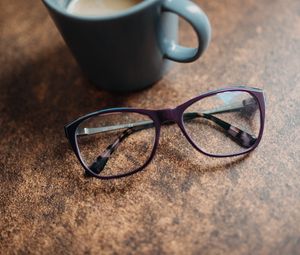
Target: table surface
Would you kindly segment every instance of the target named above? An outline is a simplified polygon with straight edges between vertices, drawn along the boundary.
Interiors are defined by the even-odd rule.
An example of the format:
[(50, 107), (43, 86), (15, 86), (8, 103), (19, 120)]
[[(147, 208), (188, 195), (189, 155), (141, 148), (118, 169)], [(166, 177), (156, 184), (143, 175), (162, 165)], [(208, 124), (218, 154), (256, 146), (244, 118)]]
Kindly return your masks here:
[[(210, 17), (213, 28), (213, 38), (209, 49), (199, 61), (189, 64), (178, 64), (156, 85), (141, 92), (122, 95), (116, 95), (97, 90), (83, 76), (79, 68), (40, 1), (1, 0), (0, 7), (0, 173), (1, 182), (0, 203), (0, 249), (3, 253), (70, 254), (234, 254), (300, 254), (300, 127), (300, 2), (296, 0), (197, 1)], [(147, 108), (172, 107), (210, 89), (214, 89), (234, 84), (250, 84), (264, 89), (267, 96), (266, 129), (261, 145), (249, 156), (232, 159), (215, 159), (196, 154), (177, 128), (172, 126), (164, 128), (156, 157), (144, 172), (122, 180), (102, 181), (84, 177), (80, 166), (64, 136), (63, 125), (81, 115), (104, 107), (117, 106), (131, 106)], [(188, 44), (196, 43), (193, 32), (186, 23), (181, 23), (181, 41)]]

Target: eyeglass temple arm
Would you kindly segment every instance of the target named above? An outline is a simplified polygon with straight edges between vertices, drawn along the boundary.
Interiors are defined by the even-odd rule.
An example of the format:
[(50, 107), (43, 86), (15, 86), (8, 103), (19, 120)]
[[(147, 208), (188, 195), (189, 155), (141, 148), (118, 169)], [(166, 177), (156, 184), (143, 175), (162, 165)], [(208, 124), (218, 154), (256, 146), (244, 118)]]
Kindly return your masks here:
[[(257, 103), (255, 99), (254, 98), (250, 98), (242, 101), (242, 103), (238, 103), (220, 107), (207, 111), (203, 111), (203, 114), (207, 114), (208, 115), (221, 113), (237, 111), (244, 109), (245, 109), (250, 112), (255, 111), (257, 108)], [(150, 123), (152, 121), (141, 121), (139, 122), (131, 123), (116, 125), (103, 127), (89, 128), (85, 128), (79, 129), (76, 131), (76, 135), (80, 136), (97, 134), (98, 133), (108, 132), (121, 129), (135, 127), (146, 125)]]
[(150, 123), (154, 123), (151, 121), (139, 121), (141, 122), (129, 123), (124, 124), (116, 125), (94, 128), (82, 128), (77, 130), (76, 133), (77, 136), (81, 136), (92, 135), (94, 134), (108, 132), (121, 129), (128, 128), (138, 127), (142, 127), (149, 124)]
[[(134, 133), (154, 126), (153, 121), (143, 121), (139, 122), (105, 127), (101, 128), (86, 128), (82, 131), (85, 131), (84, 135), (88, 135), (97, 133), (110, 131), (124, 128), (128, 128), (111, 144), (107, 147), (105, 151), (98, 157), (90, 167), (93, 172), (99, 174), (104, 168), (109, 158), (112, 154), (118, 147), (123, 140), (130, 135)], [(222, 128), (239, 144), (247, 148), (251, 147), (255, 142), (256, 138), (248, 133), (216, 117), (206, 113), (200, 113), (195, 112), (191, 113), (184, 113), (184, 120), (191, 120), (200, 117), (208, 119), (212, 121)], [(238, 105), (239, 109), (242, 108)], [(232, 108), (229, 109), (232, 111)], [(102, 129), (101, 131), (98, 129)], [(224, 112), (224, 110), (221, 111)]]
[[(137, 126), (133, 126), (127, 129), (121, 133), (113, 143), (108, 146), (102, 154), (98, 157), (97, 158), (89, 168), (95, 173), (99, 174), (104, 168), (109, 158), (113, 153), (119, 146), (123, 140), (132, 134), (139, 131), (146, 129), (151, 128), (155, 125), (153, 121), (144, 121), (143, 124), (139, 123)], [(132, 123), (133, 125), (136, 123)]]
[[(211, 120), (219, 126), (223, 128), (237, 143), (247, 148), (249, 148), (255, 143), (256, 139), (255, 137), (244, 131), (235, 127), (228, 123), (216, 117), (209, 114), (203, 114), (195, 112), (190, 113), (184, 114), (184, 120), (190, 120), (194, 119), (198, 117), (202, 117)], [(111, 144), (107, 147), (103, 153), (95, 160), (89, 168), (95, 173), (98, 174), (103, 170), (109, 158), (113, 153), (119, 146), (123, 140), (129, 136), (134, 133), (154, 126), (154, 124), (151, 120), (146, 123), (142, 124), (138, 124), (137, 126), (131, 127), (122, 132), (120, 136)], [(135, 123), (130, 123), (133, 124)]]
[(245, 110), (247, 112), (251, 113), (256, 111), (258, 107), (257, 101), (253, 98), (246, 98), (248, 99), (244, 99), (242, 102), (234, 103), (227, 105), (215, 108), (208, 111), (203, 111), (203, 113), (210, 114), (214, 114), (230, 112)]
[(189, 113), (185, 113), (184, 116), (184, 120), (191, 120), (197, 118), (197, 117), (201, 117), (212, 121), (219, 126), (229, 135), (233, 138), (235, 142), (242, 146), (246, 148), (250, 148), (256, 141), (258, 139), (254, 136), (243, 130), (232, 125), (225, 121), (210, 114), (202, 113), (193, 112)]

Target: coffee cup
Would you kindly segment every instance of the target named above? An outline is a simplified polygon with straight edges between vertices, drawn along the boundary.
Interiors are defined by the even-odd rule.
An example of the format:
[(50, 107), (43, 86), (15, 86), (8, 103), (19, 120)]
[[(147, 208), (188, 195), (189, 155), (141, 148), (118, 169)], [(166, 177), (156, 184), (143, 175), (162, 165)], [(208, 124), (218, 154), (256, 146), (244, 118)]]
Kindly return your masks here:
[[(211, 29), (209, 21), (205, 13), (194, 3), (188, 0), (126, 0), (128, 5), (124, 6), (117, 5), (113, 9), (110, 5), (106, 9), (98, 7), (99, 12), (92, 6), (87, 5), (83, 7), (79, 5), (75, 6), (73, 0), (43, 0), (43, 1), (56, 25), (81, 68), (91, 82), (101, 89), (122, 92), (141, 90), (153, 84), (160, 79), (170, 67), (171, 62), (192, 62), (199, 58), (208, 46), (211, 35)], [(191, 48), (182, 46), (177, 43), (178, 31), (178, 16), (182, 17), (192, 26), (196, 33), (198, 41), (197, 47)]]

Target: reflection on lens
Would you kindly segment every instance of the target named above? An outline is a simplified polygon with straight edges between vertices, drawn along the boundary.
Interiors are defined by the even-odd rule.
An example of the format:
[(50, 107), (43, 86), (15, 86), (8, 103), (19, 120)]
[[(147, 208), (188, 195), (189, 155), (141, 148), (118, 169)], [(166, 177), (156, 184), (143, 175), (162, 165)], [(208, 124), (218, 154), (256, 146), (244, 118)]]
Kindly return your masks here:
[(120, 175), (132, 172), (142, 166), (149, 158), (153, 149), (155, 137), (155, 130), (153, 121), (148, 116), (131, 112), (114, 112), (114, 113), (98, 115), (90, 118), (81, 123), (77, 129), (76, 136), (80, 154), (85, 164), (97, 175), (105, 177)]
[(187, 108), (183, 116), (185, 128), (189, 136), (191, 137), (195, 144), (205, 152), (212, 155), (232, 155), (244, 152), (252, 147), (255, 143), (260, 132), (261, 123), (260, 116), (260, 112), (257, 100), (252, 95), (247, 92), (237, 91), (232, 92), (224, 92), (211, 96), (202, 99)]

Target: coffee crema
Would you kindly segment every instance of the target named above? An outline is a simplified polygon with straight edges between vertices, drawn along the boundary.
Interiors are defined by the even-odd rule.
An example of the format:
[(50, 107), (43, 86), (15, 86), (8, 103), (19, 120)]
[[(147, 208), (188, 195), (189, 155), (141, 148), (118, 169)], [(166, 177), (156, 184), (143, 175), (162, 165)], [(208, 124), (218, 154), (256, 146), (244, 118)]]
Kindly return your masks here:
[(72, 0), (67, 7), (67, 12), (73, 14), (83, 16), (102, 16), (114, 14), (123, 10), (125, 10), (137, 4), (142, 2), (144, 0)]

